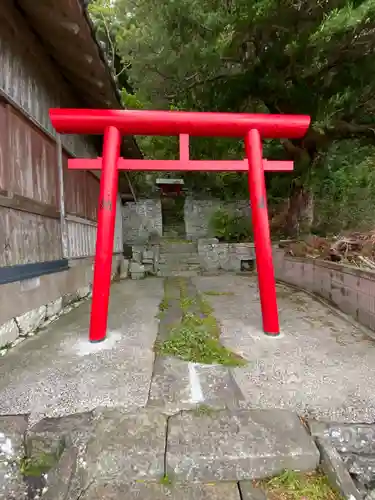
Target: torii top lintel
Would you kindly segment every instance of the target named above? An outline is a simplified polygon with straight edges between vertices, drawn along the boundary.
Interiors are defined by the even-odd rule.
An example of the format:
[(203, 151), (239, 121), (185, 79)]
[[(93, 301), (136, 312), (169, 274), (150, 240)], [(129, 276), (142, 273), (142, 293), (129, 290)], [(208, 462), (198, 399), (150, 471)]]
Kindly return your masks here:
[(300, 138), (305, 134), (310, 124), (310, 117), (303, 115), (285, 115), (230, 113), (205, 112), (165, 111), (131, 110), (103, 110), (81, 109), (50, 109), (50, 119), (57, 132), (69, 134), (103, 134), (105, 129), (111, 125), (117, 128), (125, 135), (174, 135), (187, 134), (193, 136), (232, 137), (243, 137), (252, 129), (258, 130), (261, 138)]

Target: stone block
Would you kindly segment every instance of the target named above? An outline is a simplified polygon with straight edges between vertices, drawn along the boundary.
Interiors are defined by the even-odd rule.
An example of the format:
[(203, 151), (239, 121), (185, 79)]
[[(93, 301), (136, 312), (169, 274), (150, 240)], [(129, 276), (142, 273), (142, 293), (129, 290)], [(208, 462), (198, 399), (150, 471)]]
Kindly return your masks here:
[(79, 499), (84, 500), (118, 500), (122, 499), (131, 500), (163, 500), (167, 499), (172, 500), (240, 500), (240, 495), (236, 483), (209, 484), (177, 484), (165, 485), (149, 482), (141, 482), (129, 484), (108, 484), (94, 485)]
[(26, 498), (26, 487), (19, 469), (19, 462), (24, 456), (24, 445), (23, 440), (24, 434), (27, 428), (27, 416), (0, 416), (0, 499), (5, 500), (11, 499)]
[(97, 414), (94, 433), (88, 444), (84, 459), (87, 465), (87, 470), (90, 477), (85, 478), (89, 484), (94, 477), (97, 484), (117, 482), (123, 478), (124, 482), (130, 483), (137, 480), (152, 480), (163, 478), (164, 470), (164, 457), (167, 421), (165, 416), (150, 410), (140, 409), (136, 414), (128, 413), (124, 410), (109, 409)]
[(86, 287), (79, 288), (77, 291), (77, 295), (79, 299), (82, 299), (88, 297), (90, 294), (91, 290), (90, 286), (84, 286)]
[(46, 316), (47, 320), (57, 315), (61, 312), (63, 307), (62, 304), (62, 299), (61, 297), (56, 300), (47, 304)]
[(135, 250), (133, 249), (132, 261), (137, 263), (141, 263), (142, 261), (142, 251), (140, 250)]
[(353, 453), (369, 455), (375, 455), (375, 425), (371, 424), (327, 423), (318, 421), (314, 421), (309, 424), (311, 434), (315, 437), (327, 440), (341, 453)]
[(79, 300), (79, 298), (77, 292), (72, 293), (66, 294), (62, 297), (62, 307), (64, 308), (72, 304), (78, 300)]
[(3, 324), (0, 328), (0, 348), (12, 343), (19, 337), (20, 333), (19, 329), (14, 319), (12, 319)]
[[(155, 361), (148, 406), (158, 408), (166, 414), (172, 415), (184, 409), (199, 409), (199, 405), (204, 403), (204, 407), (214, 410), (239, 407), (240, 401), (244, 399), (241, 392), (228, 369), (220, 365), (207, 365), (195, 363), (188, 363), (178, 359), (166, 357), (158, 357)], [(204, 400), (197, 399), (192, 389), (191, 379), (198, 376)], [(176, 310), (178, 316), (174, 317), (170, 314), (166, 319), (165, 323), (167, 327), (166, 338), (169, 334), (169, 325), (179, 321), (181, 312)], [(170, 313), (171, 306), (167, 311)]]
[[(92, 418), (93, 416), (91, 412), (84, 412), (57, 418), (46, 418), (40, 421), (26, 432), (25, 447), (27, 455), (37, 460), (47, 456), (57, 462), (63, 452), (66, 450), (77, 448), (88, 442), (92, 432)], [(68, 455), (70, 458), (66, 457), (61, 465), (65, 470), (66, 466), (65, 459), (68, 463), (71, 459), (71, 455), (69, 451)], [(57, 468), (59, 463), (56, 463)]]
[(319, 453), (312, 439), (300, 421), (297, 415), (285, 410), (248, 410), (230, 411), (217, 411), (214, 416), (185, 412), (171, 417), (169, 421), (167, 447), (167, 473), (174, 477), (179, 481), (234, 481), (269, 477), (281, 473), (284, 469), (307, 471), (315, 470), (319, 462)]
[(70, 497), (68, 495), (77, 466), (78, 449), (72, 446), (64, 450), (56, 466), (52, 470), (48, 472), (48, 487), (43, 496), (43, 500), (65, 500)]
[(351, 476), (355, 477), (358, 483), (366, 487), (375, 484), (375, 456), (362, 455), (360, 454), (353, 453), (349, 454), (344, 454), (341, 456), (343, 461)]
[(126, 279), (128, 276), (129, 272), (129, 268), (130, 262), (129, 260), (124, 258), (123, 260), (122, 258), (120, 269), (120, 279)]
[(145, 269), (145, 273), (148, 274), (154, 274), (155, 272), (155, 267), (153, 263), (146, 263), (144, 262), (143, 264)]
[(16, 318), (16, 321), (19, 327), (20, 333), (21, 336), (25, 336), (36, 330), (37, 328), (41, 326), (45, 319), (46, 315), (47, 307), (44, 305), (40, 307), (30, 311)]
[(226, 260), (221, 263), (221, 268), (224, 270), (231, 272), (237, 272), (241, 271), (241, 260), (235, 255), (230, 255)]
[(241, 481), (239, 482), (239, 486), (241, 493), (241, 500), (267, 500), (266, 494), (260, 489), (253, 486), (253, 485), (251, 481)]
[(129, 268), (132, 280), (133, 279), (141, 279), (145, 277), (145, 269), (144, 265), (137, 262), (131, 262)]
[(326, 439), (317, 438), (316, 440), (321, 456), (321, 468), (327, 476), (330, 483), (333, 488), (340, 492), (343, 497), (344, 498), (352, 500), (362, 500), (363, 497), (357, 489), (337, 450), (332, 446), (330, 442)]
[(153, 263), (154, 261), (154, 252), (151, 250), (146, 250), (143, 252), (142, 261), (144, 263)]
[(202, 247), (203, 248), (207, 246), (219, 244), (219, 240), (216, 238), (201, 238), (199, 239), (198, 240), (198, 249)]

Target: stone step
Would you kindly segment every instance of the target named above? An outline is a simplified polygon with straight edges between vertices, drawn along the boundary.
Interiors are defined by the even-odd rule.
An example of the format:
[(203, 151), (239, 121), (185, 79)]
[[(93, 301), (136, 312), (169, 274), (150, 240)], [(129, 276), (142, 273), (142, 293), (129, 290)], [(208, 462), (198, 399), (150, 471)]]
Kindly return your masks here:
[(159, 260), (159, 266), (167, 266), (171, 267), (182, 266), (201, 266), (201, 263), (197, 260)]
[[(202, 403), (209, 413), (209, 410), (232, 409), (238, 408), (244, 398), (229, 369), (221, 365), (209, 365), (197, 363), (190, 363), (176, 358), (166, 357), (158, 357), (155, 362), (148, 404), (149, 408), (157, 408), (165, 414), (171, 415), (183, 410), (194, 410)], [(198, 390), (193, 386), (198, 382)]]
[(195, 243), (185, 242), (165, 242), (161, 241), (160, 244), (160, 252), (163, 253), (163, 252), (168, 253), (192, 253), (197, 252), (197, 246)]
[(162, 277), (184, 277), (188, 278), (195, 277), (201, 274), (201, 272), (196, 270), (166, 270), (160, 271), (160, 269), (157, 273), (157, 276)]
[(176, 263), (173, 265), (169, 263), (163, 264), (164, 263), (160, 264), (159, 263), (158, 270), (161, 271), (180, 271), (195, 270), (197, 271), (201, 269), (201, 265), (199, 264), (192, 264)]
[[(159, 484), (155, 481), (150, 483), (142, 481), (119, 485), (118, 484), (96, 485), (91, 487), (84, 495), (78, 498), (84, 500), (163, 500), (167, 499), (172, 500), (241, 500), (241, 495), (238, 487), (236, 483), (206, 484), (172, 484), (168, 484), (168, 478), (166, 478), (166, 484)], [(253, 500), (252, 497), (246, 497), (246, 500)], [(164, 481), (160, 479), (161, 483)]]
[(174, 263), (179, 262), (196, 264), (200, 264), (200, 259), (198, 255), (196, 254), (161, 254), (159, 258), (159, 263)]
[(185, 257), (183, 256), (189, 257), (194, 256), (198, 256), (198, 254), (197, 249), (193, 247), (189, 247), (183, 251), (183, 249), (177, 252), (172, 249), (168, 248), (164, 248), (161, 246), (159, 250), (159, 255), (169, 256), (174, 257), (172, 256), (181, 257), (179, 256)]
[(222, 410), (210, 413), (184, 412), (171, 416), (168, 422), (168, 431), (166, 461), (166, 473), (177, 482), (193, 481), (198, 482), (235, 481), (257, 479), (274, 476), (285, 470), (314, 471), (319, 464), (319, 453), (316, 445), (297, 415), (285, 410), (276, 409), (272, 410)]
[[(22, 434), (17, 430), (22, 444), (24, 439), (29, 453), (36, 458), (41, 456), (56, 457), (56, 450), (62, 453), (58, 464), (48, 474), (47, 480), (48, 499), (65, 498), (79, 498), (83, 500), (161, 499), (167, 497), (172, 500), (187, 499), (238, 500), (242, 497), (248, 499), (246, 484), (240, 482), (261, 479), (279, 474), (285, 470), (314, 471), (319, 461), (319, 453), (316, 445), (297, 415), (286, 410), (246, 410), (230, 409), (216, 410), (198, 402), (194, 410), (177, 412), (170, 416), (160, 407), (146, 407), (128, 412), (126, 408), (98, 408), (89, 412), (42, 420)], [(159, 385), (159, 393), (170, 400), (185, 394), (181, 386), (167, 391)], [(165, 377), (174, 370), (183, 376), (179, 367), (165, 365), (159, 373), (161, 385), (171, 383)], [(189, 390), (185, 397), (197, 400), (202, 399)], [(158, 399), (158, 391), (155, 385), (151, 389), (156, 396), (155, 403)], [(205, 389), (210, 390), (209, 376)], [(215, 387), (216, 382), (214, 377), (210, 387)], [(218, 371), (219, 380), (225, 380)], [(172, 490), (166, 495), (166, 486)]]

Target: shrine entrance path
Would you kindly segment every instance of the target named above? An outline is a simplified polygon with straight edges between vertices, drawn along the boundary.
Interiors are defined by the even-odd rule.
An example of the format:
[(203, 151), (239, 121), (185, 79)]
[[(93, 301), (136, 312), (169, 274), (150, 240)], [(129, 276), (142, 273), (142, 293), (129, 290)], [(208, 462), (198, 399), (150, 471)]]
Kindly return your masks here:
[(371, 423), (375, 421), (375, 343), (370, 332), (345, 316), (303, 292), (281, 285), (276, 286), (282, 335), (274, 338), (262, 334), (259, 295), (255, 276), (222, 275), (213, 277), (198, 277), (193, 281), (201, 293), (208, 292), (206, 298), (214, 309), (214, 313), (222, 328), (221, 342), (248, 360), (247, 367), (232, 369), (234, 378), (245, 398), (244, 406), (251, 408), (281, 408), (293, 410), (300, 414), (324, 420)]
[(140, 281), (125, 281), (112, 285), (108, 325), (108, 335), (106, 340), (100, 343), (88, 343), (88, 333), (91, 302), (88, 301), (60, 318), (44, 330), (12, 349), (0, 361), (0, 414), (30, 414), (33, 422), (45, 416), (58, 417), (74, 413), (89, 411), (97, 407), (105, 406), (110, 407), (120, 406), (129, 411), (146, 405), (150, 386), (154, 360), (153, 348), (158, 328), (157, 316), (159, 304), (163, 296), (163, 281), (156, 279)]
[(222, 408), (270, 409), (281, 408), (324, 420), (356, 422), (375, 422), (375, 342), (368, 337), (365, 330), (304, 293), (278, 284), (278, 299), (282, 335), (276, 339), (262, 334), (258, 288), (255, 276), (221, 275), (193, 277), (190, 282), (211, 305), (222, 329), (221, 342), (248, 360), (247, 366), (239, 368), (193, 364), (173, 358), (155, 358), (153, 349), (161, 324), (158, 319), (159, 305), (163, 298), (163, 279), (154, 278), (138, 281), (125, 280), (112, 286), (107, 340), (98, 344), (88, 343), (89, 301), (63, 316), (33, 337), (24, 341), (0, 359), (0, 415), (30, 414), (30, 424), (46, 416), (60, 416), (92, 410), (99, 407), (120, 407), (129, 413), (147, 405), (169, 414), (201, 404)]

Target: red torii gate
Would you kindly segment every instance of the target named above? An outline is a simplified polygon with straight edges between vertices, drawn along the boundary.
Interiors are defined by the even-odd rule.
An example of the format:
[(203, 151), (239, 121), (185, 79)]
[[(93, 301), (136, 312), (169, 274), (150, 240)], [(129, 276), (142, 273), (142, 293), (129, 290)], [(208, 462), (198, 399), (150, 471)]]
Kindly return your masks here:
[[(242, 171), (248, 173), (248, 178), (258, 278), (264, 333), (274, 336), (280, 334), (267, 206), (264, 171), (293, 171), (293, 161), (268, 161), (262, 158), (262, 149), (261, 138), (301, 138), (306, 132), (310, 123), (310, 117), (302, 115), (211, 113), (170, 111), (66, 109), (50, 109), (51, 122), (57, 132), (69, 134), (104, 134), (103, 158), (91, 159), (68, 159), (68, 169), (101, 170), (98, 221), (89, 340), (94, 343), (104, 340), (106, 336), (115, 222), (118, 170), (181, 171)], [(141, 160), (120, 158), (120, 144), (122, 134), (133, 135), (178, 135), (180, 139), (180, 160)], [(189, 136), (244, 137), (247, 159), (235, 161), (206, 161), (189, 159)]]

